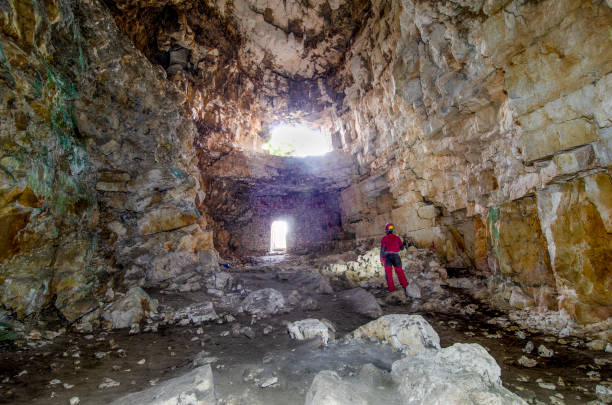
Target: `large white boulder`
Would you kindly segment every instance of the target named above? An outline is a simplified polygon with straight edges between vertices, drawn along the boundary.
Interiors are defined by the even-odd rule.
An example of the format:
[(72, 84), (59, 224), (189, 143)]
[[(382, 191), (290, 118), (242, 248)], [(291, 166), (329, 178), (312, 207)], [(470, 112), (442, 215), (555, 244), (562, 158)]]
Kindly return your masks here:
[(500, 375), (501, 371), (494, 358), (481, 346), (477, 344), (463, 344), (459, 343), (435, 352), (430, 351), (396, 361), (392, 367), (392, 376), (406, 404), (488, 404), (511, 405), (526, 404), (522, 399), (502, 386)]
[(500, 378), (500, 369), (495, 361), (482, 346), (475, 344), (456, 344), (445, 349), (424, 351), (416, 355), (405, 357), (393, 363), (391, 373), (377, 368), (371, 364), (366, 364), (357, 377), (341, 377), (334, 371), (322, 371), (316, 375), (306, 397), (305, 405), (377, 405), (383, 403), (414, 405), (474, 405), (478, 404), (501, 405), (526, 405), (522, 399), (502, 386)]
[(435, 331), (427, 321), (420, 315), (392, 314), (383, 316), (360, 327), (351, 333), (347, 338), (350, 340), (383, 341), (388, 343), (405, 354), (410, 355), (416, 354), (429, 349), (440, 350), (440, 342), (439, 337)]
[(213, 321), (219, 318), (218, 314), (216, 313), (212, 302), (205, 302), (191, 305), (180, 309), (175, 312), (173, 318), (174, 321), (184, 324), (190, 324), (199, 325), (205, 322)]
[(142, 391), (130, 394), (113, 401), (110, 405), (138, 405), (142, 404), (151, 405), (216, 405), (213, 376), (210, 364), (207, 364), (179, 377), (168, 380), (157, 385)]
[(129, 290), (126, 295), (112, 304), (110, 308), (102, 314), (103, 319), (111, 323), (113, 328), (126, 328), (136, 323), (140, 323), (151, 312), (157, 312), (158, 303), (157, 300), (151, 299), (145, 291), (138, 286)]
[(323, 345), (327, 345), (329, 341), (333, 341), (335, 337), (335, 328), (331, 322), (325, 319), (321, 320), (311, 318), (289, 323), (287, 326), (288, 331), (292, 339), (301, 340), (305, 340), (318, 337), (321, 338)]

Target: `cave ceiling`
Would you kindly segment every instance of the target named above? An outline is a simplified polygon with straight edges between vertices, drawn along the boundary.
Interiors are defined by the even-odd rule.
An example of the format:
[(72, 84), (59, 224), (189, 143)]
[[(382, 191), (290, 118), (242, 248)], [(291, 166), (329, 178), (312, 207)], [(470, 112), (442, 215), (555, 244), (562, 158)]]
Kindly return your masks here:
[(308, 122), (316, 126), (325, 125), (332, 111), (343, 103), (345, 80), (340, 73), (344, 55), (370, 13), (370, 2), (366, 0), (347, 1), (339, 0), (198, 0), (192, 1), (170, 0), (106, 0), (119, 28), (150, 61), (164, 69), (169, 79), (185, 90), (187, 111), (196, 122), (201, 136), (196, 145), (205, 150), (227, 152), (237, 146), (255, 149), (265, 141), (269, 127), (278, 122)]

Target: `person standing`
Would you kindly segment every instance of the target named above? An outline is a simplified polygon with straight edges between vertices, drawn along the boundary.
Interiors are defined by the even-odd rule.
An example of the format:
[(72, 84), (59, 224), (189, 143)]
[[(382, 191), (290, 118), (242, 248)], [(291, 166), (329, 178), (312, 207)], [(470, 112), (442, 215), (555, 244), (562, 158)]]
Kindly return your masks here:
[(393, 278), (393, 268), (395, 269), (398, 279), (404, 290), (407, 288), (408, 284), (402, 266), (401, 258), (400, 258), (399, 253), (404, 247), (404, 242), (397, 236), (393, 234), (394, 226), (392, 223), (387, 223), (385, 227), (385, 236), (381, 239), (380, 259), (385, 269), (388, 289), (392, 293), (395, 289)]

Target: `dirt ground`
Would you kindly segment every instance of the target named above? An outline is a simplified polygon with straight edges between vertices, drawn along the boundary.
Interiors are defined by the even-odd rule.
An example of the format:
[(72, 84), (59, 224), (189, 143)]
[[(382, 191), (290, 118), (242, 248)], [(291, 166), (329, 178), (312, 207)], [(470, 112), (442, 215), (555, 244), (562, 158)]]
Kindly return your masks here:
[[(400, 357), (387, 346), (373, 345), (367, 347), (333, 344), (323, 349), (315, 342), (300, 342), (289, 339), (285, 323), (306, 318), (326, 318), (336, 325), (338, 338), (371, 319), (348, 311), (335, 295), (307, 293), (320, 303), (320, 309), (306, 312), (298, 309), (252, 323), (249, 315), (236, 316), (236, 322), (253, 328), (256, 337), (224, 335), (230, 330), (231, 324), (208, 323), (198, 327), (190, 326), (161, 328), (158, 332), (129, 335), (127, 330), (100, 332), (89, 335), (69, 333), (57, 337), (51, 344), (37, 348), (26, 348), (9, 345), (0, 346), (0, 404), (68, 404), (71, 397), (80, 397), (80, 404), (103, 404), (128, 393), (139, 391), (159, 382), (187, 372), (192, 368), (192, 359), (204, 350), (203, 356), (214, 357), (211, 361), (217, 394), (225, 404), (257, 403), (266, 404), (302, 404), (314, 376), (321, 370), (332, 369), (343, 375), (354, 375), (365, 363), (372, 363), (380, 368), (390, 370), (391, 363)], [(566, 338), (561, 345), (557, 338), (527, 333), (526, 339), (517, 338), (514, 332), (486, 322), (492, 317), (499, 315), (480, 306), (478, 312), (468, 317), (457, 317), (446, 314), (411, 312), (409, 305), (384, 305), (384, 313), (421, 313), (438, 332), (443, 348), (457, 342), (482, 344), (501, 366), (504, 386), (526, 399), (529, 403), (584, 404), (594, 399), (595, 385), (600, 381), (612, 381), (612, 354), (587, 350), (579, 339)], [(299, 289), (300, 270), (296, 269), (284, 272), (285, 277), (277, 277), (278, 263), (270, 263), (231, 270), (235, 278), (241, 279), (250, 292), (265, 287), (275, 288), (287, 296), (292, 289)], [(545, 359), (537, 357), (538, 363), (534, 368), (523, 368), (516, 363), (527, 341), (532, 341), (536, 349), (541, 344), (554, 351), (554, 356)], [(162, 304), (172, 306), (208, 300), (204, 292), (168, 295), (152, 291), (152, 295)], [(98, 386), (106, 377), (121, 383), (115, 387), (102, 389)], [(370, 290), (376, 297), (385, 298), (386, 290)], [(278, 382), (264, 388), (265, 382), (272, 382), (276, 376)], [(555, 389), (545, 389), (547, 383), (554, 383)], [(265, 328), (273, 331), (264, 335)]]

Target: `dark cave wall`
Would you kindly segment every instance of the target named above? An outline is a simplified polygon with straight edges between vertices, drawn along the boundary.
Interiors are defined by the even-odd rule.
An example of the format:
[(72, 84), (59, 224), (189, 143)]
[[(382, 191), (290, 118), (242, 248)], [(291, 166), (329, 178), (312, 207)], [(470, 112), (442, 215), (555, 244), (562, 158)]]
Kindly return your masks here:
[(220, 179), (209, 184), (210, 190), (208, 208), (215, 227), (215, 247), (225, 256), (264, 255), (270, 251), (271, 223), (276, 220), (283, 220), (288, 222), (287, 251), (294, 253), (306, 253), (325, 249), (326, 244), (343, 237), (339, 201), (340, 191), (321, 192), (313, 191), (290, 192), (280, 195), (258, 195), (254, 192), (258, 187), (242, 184), (238, 185), (227, 180)]

